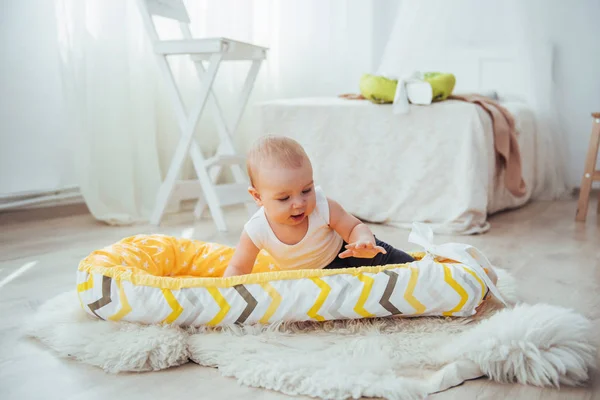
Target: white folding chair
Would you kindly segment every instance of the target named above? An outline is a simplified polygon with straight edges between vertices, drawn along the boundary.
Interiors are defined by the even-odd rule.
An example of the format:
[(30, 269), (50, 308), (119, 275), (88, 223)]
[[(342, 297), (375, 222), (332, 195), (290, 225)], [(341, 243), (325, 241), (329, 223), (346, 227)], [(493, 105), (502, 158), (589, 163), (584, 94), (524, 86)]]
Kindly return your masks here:
[[(267, 48), (225, 38), (193, 39), (189, 26), (190, 20), (184, 4), (182, 0), (137, 0), (145, 26), (150, 37), (159, 67), (165, 78), (171, 100), (174, 106), (181, 137), (165, 179), (159, 190), (151, 219), (152, 224), (159, 225), (165, 210), (175, 191), (189, 193), (194, 192), (193, 186), (200, 186), (201, 194), (195, 209), (195, 215), (199, 218), (208, 206), (218, 230), (227, 231), (222, 206), (245, 203), (249, 210), (255, 209), (247, 192), (249, 182), (242, 166), (245, 161), (244, 157), (237, 155), (231, 139), (238, 126), (260, 68), (262, 62), (266, 57)], [(239, 61), (248, 60), (252, 63), (241, 92), (240, 98), (231, 121), (227, 122), (212, 88), (220, 65), (223, 61)], [(201, 83), (200, 92), (196, 102), (187, 113), (166, 57), (188, 55), (194, 64)], [(215, 155), (209, 158), (204, 157), (198, 144), (194, 141), (193, 133), (209, 98), (214, 102), (213, 110), (220, 143)], [(161, 40), (153, 20), (154, 15), (178, 20), (183, 39), (179, 40)], [(198, 181), (178, 181), (178, 175), (189, 152)], [(224, 167), (231, 168), (235, 183), (223, 184), (216, 183)], [(208, 68), (203, 65), (208, 60)]]

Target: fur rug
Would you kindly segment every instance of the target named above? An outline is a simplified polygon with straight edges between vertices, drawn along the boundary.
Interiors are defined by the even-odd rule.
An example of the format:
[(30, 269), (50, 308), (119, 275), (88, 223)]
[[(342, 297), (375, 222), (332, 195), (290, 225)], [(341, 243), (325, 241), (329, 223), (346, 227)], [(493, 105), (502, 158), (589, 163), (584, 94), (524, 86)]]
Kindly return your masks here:
[[(201, 365), (218, 368), (222, 375), (236, 378), (242, 384), (276, 390), (290, 395), (305, 395), (327, 399), (359, 398), (363, 396), (393, 399), (417, 399), (484, 375), (496, 381), (542, 386), (577, 385), (585, 382), (594, 363), (596, 351), (591, 340), (591, 322), (571, 310), (543, 304), (533, 305), (520, 304), (504, 309), (494, 301), (486, 302), (474, 318), (389, 318), (272, 325), (268, 327), (250, 326), (203, 330), (106, 322), (91, 318), (81, 310), (75, 293), (68, 292), (53, 299), (41, 306), (24, 333), (43, 342), (59, 356), (72, 358), (101, 368), (110, 373), (129, 371), (153, 371), (181, 365), (191, 360)], [(517, 303), (515, 282), (505, 271), (499, 270), (498, 288), (508, 301)]]

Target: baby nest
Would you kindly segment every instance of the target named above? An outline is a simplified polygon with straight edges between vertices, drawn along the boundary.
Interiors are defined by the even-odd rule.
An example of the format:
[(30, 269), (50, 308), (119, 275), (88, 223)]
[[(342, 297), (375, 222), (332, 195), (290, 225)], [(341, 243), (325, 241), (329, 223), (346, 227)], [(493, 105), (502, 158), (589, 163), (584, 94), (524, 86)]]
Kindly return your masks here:
[(393, 316), (472, 316), (483, 300), (487, 291), (487, 284), (468, 266), (458, 262), (428, 256), (424, 253), (411, 252), (416, 261), (404, 264), (331, 270), (305, 270), (281, 271), (273, 258), (263, 251), (258, 256), (252, 274), (225, 278), (222, 276), (234, 251), (231, 246), (161, 235), (137, 235), (122, 240), (101, 250), (95, 251), (80, 262), (77, 273), (77, 291), (82, 307), (87, 313), (104, 320), (200, 327), (236, 324), (268, 324), (283, 321), (318, 321)]

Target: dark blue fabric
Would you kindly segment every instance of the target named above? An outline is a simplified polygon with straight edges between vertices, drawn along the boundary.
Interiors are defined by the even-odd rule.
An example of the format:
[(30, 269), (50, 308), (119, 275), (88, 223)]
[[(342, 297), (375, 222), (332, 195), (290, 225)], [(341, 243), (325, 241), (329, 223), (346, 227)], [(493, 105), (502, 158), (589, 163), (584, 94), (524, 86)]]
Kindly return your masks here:
[(340, 259), (338, 255), (345, 251), (346, 242), (343, 243), (337, 257), (328, 265), (323, 269), (330, 269), (351, 268), (367, 266), (374, 266), (394, 264), (401, 264), (415, 261), (413, 257), (403, 251), (396, 249), (392, 246), (380, 240), (375, 237), (376, 245), (384, 248), (387, 252), (387, 254), (378, 253), (374, 258), (358, 258), (352, 257)]

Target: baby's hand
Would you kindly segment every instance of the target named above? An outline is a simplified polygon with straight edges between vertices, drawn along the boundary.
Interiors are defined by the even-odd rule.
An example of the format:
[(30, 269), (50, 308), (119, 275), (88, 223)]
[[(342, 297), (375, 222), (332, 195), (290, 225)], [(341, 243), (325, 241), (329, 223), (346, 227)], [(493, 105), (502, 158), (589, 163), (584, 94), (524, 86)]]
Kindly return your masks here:
[(386, 250), (382, 247), (377, 245), (372, 241), (359, 241), (352, 243), (345, 246), (346, 250), (339, 255), (339, 258), (346, 258), (350, 257), (361, 258), (373, 258), (379, 253), (387, 254)]

